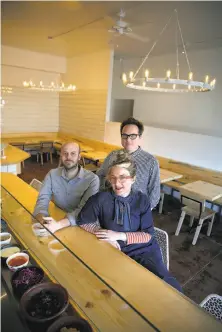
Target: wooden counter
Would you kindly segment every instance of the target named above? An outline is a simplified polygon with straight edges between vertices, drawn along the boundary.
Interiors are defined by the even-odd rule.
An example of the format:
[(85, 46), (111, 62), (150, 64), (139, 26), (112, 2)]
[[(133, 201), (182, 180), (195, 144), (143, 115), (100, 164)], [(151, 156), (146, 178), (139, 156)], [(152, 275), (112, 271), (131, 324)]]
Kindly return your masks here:
[(14, 147), (10, 145), (6, 145), (6, 146), (4, 149), (4, 158), (1, 158), (1, 171), (4, 172), (9, 172), (17, 175), (21, 173), (21, 164), (22, 162), (30, 157), (30, 154), (18, 148)]
[[(33, 235), (31, 228), (31, 216), (27, 213), (24, 217), (24, 209), (3, 189), (2, 195), (3, 215), (9, 224), (46, 267), (59, 283), (67, 289), (70, 295), (89, 319), (101, 331), (107, 332), (120, 331), (170, 331), (190, 332), (197, 331), (221, 331), (221, 324), (184, 296), (179, 293), (147, 270), (108, 244), (99, 241), (92, 235), (77, 227), (71, 227), (55, 232), (57, 236), (71, 252), (67, 250), (55, 257), (48, 249), (48, 243), (52, 238), (40, 240)], [(2, 173), (2, 186), (16, 198), (28, 211), (32, 212), (37, 198), (37, 192), (19, 178), (8, 173)], [(64, 212), (57, 208), (51, 202), (50, 213), (57, 220), (64, 216)], [(76, 257), (82, 260), (94, 273), (89, 270), (85, 265), (81, 264)]]

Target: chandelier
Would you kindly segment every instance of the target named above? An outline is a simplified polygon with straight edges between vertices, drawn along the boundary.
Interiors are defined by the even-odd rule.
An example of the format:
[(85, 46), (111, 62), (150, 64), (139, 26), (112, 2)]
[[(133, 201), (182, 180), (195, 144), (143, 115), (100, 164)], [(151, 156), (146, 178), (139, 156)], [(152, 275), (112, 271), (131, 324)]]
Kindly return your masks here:
[[(128, 76), (125, 72), (122, 75), (122, 80), (124, 85), (129, 88), (138, 90), (164, 92), (204, 92), (211, 91), (215, 88), (216, 80), (214, 79), (210, 80), (210, 76), (206, 75), (204, 81), (198, 81), (194, 79), (184, 41), (180, 24), (177, 11), (176, 9), (174, 10), (176, 22), (176, 77), (172, 77), (170, 68), (167, 70), (164, 77), (151, 77), (150, 73), (148, 69), (146, 69), (141, 77), (138, 77), (138, 75), (153, 50), (172, 19), (173, 15), (169, 18), (166, 24), (161, 31), (157, 39), (153, 44), (151, 48), (142, 61), (139, 67), (136, 72), (130, 71)], [(185, 54), (187, 64), (188, 68), (188, 78), (180, 78), (179, 56), (178, 45), (178, 31), (179, 33), (183, 48), (183, 54)]]
[(24, 80), (23, 85), (25, 88), (29, 88), (34, 90), (47, 91), (64, 92), (72, 92), (76, 90), (76, 86), (71, 84), (66, 86), (62, 81), (60, 85), (59, 84), (52, 82), (49, 85), (43, 84), (43, 80), (42, 82), (41, 80), (37, 86), (32, 80), (28, 81), (25, 81)]
[[(12, 93), (12, 87), (6, 86), (1, 86), (1, 94), (8, 94)], [(3, 98), (4, 97), (0, 96), (0, 106), (1, 108), (5, 106), (6, 102)]]

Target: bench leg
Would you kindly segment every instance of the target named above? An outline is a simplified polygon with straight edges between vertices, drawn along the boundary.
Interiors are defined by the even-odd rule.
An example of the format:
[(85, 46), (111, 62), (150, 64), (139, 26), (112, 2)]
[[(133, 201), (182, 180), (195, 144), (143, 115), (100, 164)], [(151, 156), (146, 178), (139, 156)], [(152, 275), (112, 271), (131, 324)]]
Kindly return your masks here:
[(160, 197), (159, 208), (159, 212), (158, 210), (159, 214), (162, 214), (163, 208), (164, 198), (165, 194), (162, 192), (161, 191)]
[(41, 160), (41, 164), (43, 167), (43, 153), (40, 154)]
[(50, 152), (50, 161), (52, 165), (53, 163), (52, 152)]
[(196, 230), (192, 243), (192, 245), (195, 245), (199, 236), (200, 231), (202, 227), (203, 221), (203, 219), (199, 219), (199, 222), (197, 227)]
[(210, 222), (209, 223), (207, 232), (207, 236), (210, 236), (211, 234), (212, 229), (215, 217), (215, 213), (212, 217)]
[(182, 211), (178, 224), (175, 234), (177, 236), (178, 236), (184, 220), (186, 213), (183, 211)]
[(189, 226), (192, 227), (193, 226), (194, 218), (193, 216), (190, 216), (190, 221)]

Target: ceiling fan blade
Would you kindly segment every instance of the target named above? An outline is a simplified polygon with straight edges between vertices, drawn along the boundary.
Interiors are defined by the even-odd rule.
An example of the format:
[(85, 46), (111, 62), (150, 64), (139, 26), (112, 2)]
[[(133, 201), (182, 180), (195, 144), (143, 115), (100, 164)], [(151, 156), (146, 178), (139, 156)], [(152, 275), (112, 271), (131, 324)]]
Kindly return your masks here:
[(143, 37), (136, 34), (132, 32), (125, 34), (127, 36), (136, 40), (141, 41), (141, 42), (146, 43), (150, 41), (150, 38), (146, 37)]

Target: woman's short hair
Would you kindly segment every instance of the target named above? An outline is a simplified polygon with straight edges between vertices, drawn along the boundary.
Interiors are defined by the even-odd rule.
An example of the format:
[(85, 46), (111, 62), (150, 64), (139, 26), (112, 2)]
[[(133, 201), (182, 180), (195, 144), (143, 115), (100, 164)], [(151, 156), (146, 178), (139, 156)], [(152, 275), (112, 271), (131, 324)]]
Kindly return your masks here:
[(112, 167), (118, 166), (121, 167), (125, 168), (129, 173), (132, 178), (135, 177), (136, 173), (136, 165), (134, 161), (131, 157), (130, 154), (124, 151), (118, 151), (114, 152), (114, 158), (112, 162), (109, 166), (107, 175), (108, 175)]

